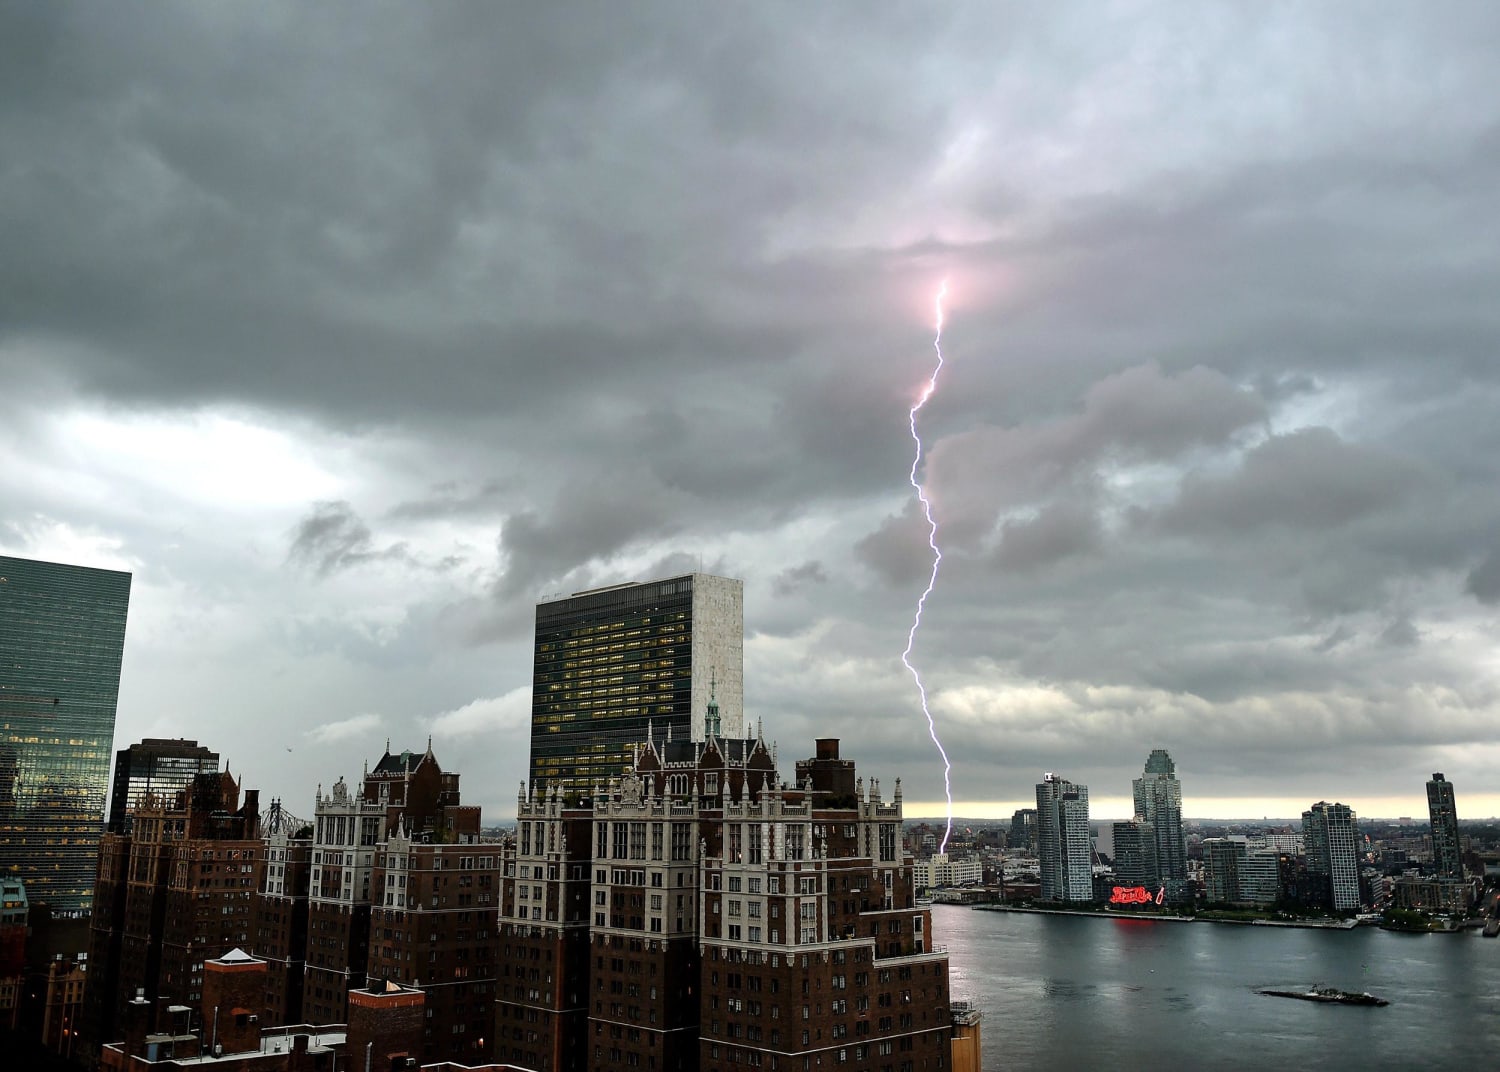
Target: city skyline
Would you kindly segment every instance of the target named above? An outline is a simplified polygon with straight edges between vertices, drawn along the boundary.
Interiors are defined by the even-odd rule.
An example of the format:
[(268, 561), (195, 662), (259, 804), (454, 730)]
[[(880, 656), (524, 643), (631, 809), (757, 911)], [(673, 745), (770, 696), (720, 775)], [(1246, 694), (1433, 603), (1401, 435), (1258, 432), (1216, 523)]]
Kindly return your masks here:
[(1096, 817), (1128, 819), (1132, 757), (1166, 747), (1185, 774), (1187, 816), (1294, 816), (1321, 798), (1376, 816), (1425, 815), (1424, 778), (1440, 770), (1458, 786), (1465, 818), (1497, 815), (1500, 593), (1500, 386), (1491, 295), (1500, 287), (1500, 75), (1491, 55), (1500, 9), (1453, 4), (1370, 17), (1356, 9), (1147, 6), (1092, 11), (962, 4), (937, 12), (766, 4), (728, 10), (391, 7), (363, 21), (357, 48), (339, 8), (164, 6), (136, 12), (28, 4), (0, 11), (0, 136), (20, 165), (0, 178), (0, 370), (0, 553), (128, 571), (135, 576), (115, 743), (182, 735), (210, 741), (298, 815), (353, 741), (373, 759), (385, 738), (465, 757), (473, 799), (499, 820), (526, 774), (535, 605), (583, 589), (699, 571), (744, 579), (744, 726), (763, 721), (781, 740), (858, 739), (865, 763), (902, 771), (909, 813), (941, 814), (941, 767), (899, 657), (931, 560), (911, 491), (909, 409), (931, 369), (933, 296), (947, 279), (943, 387), (922, 410), (923, 468), (945, 557), (914, 651), (953, 770), (955, 814), (1008, 816), (1047, 768), (1091, 786)]

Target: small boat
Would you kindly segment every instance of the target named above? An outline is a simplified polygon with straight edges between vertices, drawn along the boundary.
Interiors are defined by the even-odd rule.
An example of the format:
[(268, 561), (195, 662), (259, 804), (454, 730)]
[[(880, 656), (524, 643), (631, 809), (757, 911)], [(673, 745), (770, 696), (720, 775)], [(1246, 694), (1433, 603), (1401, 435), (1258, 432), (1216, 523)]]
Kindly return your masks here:
[(1289, 998), (1320, 1003), (1382, 1007), (1388, 1005), (1389, 1001), (1366, 992), (1357, 993), (1344, 991), (1330, 987), (1311, 986), (1305, 991), (1295, 991), (1266, 989), (1259, 992), (1264, 995)]

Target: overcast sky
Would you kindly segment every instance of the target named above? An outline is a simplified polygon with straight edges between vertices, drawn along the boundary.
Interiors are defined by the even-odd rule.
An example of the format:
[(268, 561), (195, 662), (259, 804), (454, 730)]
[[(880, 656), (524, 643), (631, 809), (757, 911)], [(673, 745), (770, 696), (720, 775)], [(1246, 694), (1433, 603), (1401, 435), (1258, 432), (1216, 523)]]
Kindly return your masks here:
[(950, 281), (943, 379), (920, 419), (945, 558), (914, 657), (930, 686), (961, 815), (1010, 814), (1046, 769), (1091, 785), (1095, 815), (1118, 815), (1152, 747), (1173, 753), (1190, 815), (1290, 815), (1325, 797), (1371, 815), (1425, 815), (1424, 780), (1437, 769), (1456, 783), (1461, 818), (1500, 813), (1500, 69), (1500, 6), (1468, 5), (981, 4), (0, 5), (0, 552), (134, 572), (116, 746), (147, 736), (195, 736), (296, 815), (311, 815), (314, 792), (393, 748), (433, 746), (491, 820), (511, 818), (526, 762), (534, 603), (560, 593), (699, 567), (745, 579), (745, 707), (790, 762), (830, 734), (886, 789), (901, 775), (910, 815), (942, 812), (942, 771), (899, 656), (931, 562), (910, 487), (907, 412), (932, 369), (935, 292)]

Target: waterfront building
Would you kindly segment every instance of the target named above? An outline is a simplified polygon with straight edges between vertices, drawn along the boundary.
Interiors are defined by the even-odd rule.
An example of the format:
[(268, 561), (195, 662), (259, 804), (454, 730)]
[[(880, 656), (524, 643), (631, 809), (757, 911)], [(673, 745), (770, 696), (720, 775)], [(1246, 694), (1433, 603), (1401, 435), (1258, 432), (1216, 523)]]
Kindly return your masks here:
[(1156, 858), (1156, 833), (1153, 825), (1138, 816), (1133, 820), (1113, 823), (1113, 849), (1114, 873), (1117, 884), (1124, 886), (1154, 887), (1161, 881)]
[(131, 580), (129, 573), (0, 556), (0, 873), (24, 882), (32, 904), (45, 903), (53, 912), (80, 913), (90, 908), (105, 806)]
[(1274, 850), (1250, 849), (1242, 860), (1238, 860), (1238, 901), (1251, 904), (1268, 905), (1276, 903), (1281, 898), (1280, 873), (1280, 855)]
[(1359, 838), (1355, 813), (1346, 805), (1321, 801), (1302, 814), (1309, 884), (1315, 897), (1335, 911), (1351, 913), (1360, 907), (1358, 851)]
[(1393, 898), (1397, 907), (1436, 914), (1448, 914), (1461, 915), (1467, 912), (1476, 899), (1474, 885), (1463, 881), (1416, 875), (1406, 875), (1396, 880), (1393, 889)]
[(1048, 772), (1036, 787), (1039, 868), (1041, 883), (1041, 899), (1045, 901), (1088, 901), (1094, 898), (1091, 858), (1092, 848), (1089, 822), (1088, 789)]
[(536, 605), (529, 778), (538, 793), (557, 783), (567, 792), (583, 794), (630, 769), (632, 746), (646, 739), (648, 727), (675, 740), (705, 740), (705, 726), (692, 718), (715, 700), (722, 717), (718, 732), (733, 738), (743, 732), (743, 632), (742, 581), (696, 573), (677, 577), (594, 590)]
[(129, 833), (132, 815), (149, 794), (170, 802), (201, 774), (218, 771), (219, 754), (193, 740), (146, 738), (116, 753), (107, 829), (114, 833)]
[(1175, 773), (1175, 765), (1166, 749), (1155, 749), (1149, 755), (1141, 778), (1134, 779), (1132, 783), (1135, 813), (1153, 828), (1156, 840), (1156, 863), (1160, 880), (1167, 883), (1181, 882), (1187, 877), (1186, 848), (1182, 825), (1182, 789)]
[(917, 859), (913, 865), (914, 882), (919, 890), (975, 885), (983, 881), (983, 863), (978, 857), (971, 856), (955, 859), (944, 853), (937, 853), (925, 859)]
[(1445, 779), (1443, 773), (1435, 773), (1426, 784), (1430, 818), (1434, 871), (1437, 877), (1460, 882), (1464, 878), (1454, 788), (1453, 784)]
[(1207, 838), (1202, 842), (1204, 864), (1205, 898), (1209, 904), (1223, 904), (1239, 901), (1240, 877), (1240, 866), (1247, 856), (1246, 844), (1242, 841), (1225, 838)]

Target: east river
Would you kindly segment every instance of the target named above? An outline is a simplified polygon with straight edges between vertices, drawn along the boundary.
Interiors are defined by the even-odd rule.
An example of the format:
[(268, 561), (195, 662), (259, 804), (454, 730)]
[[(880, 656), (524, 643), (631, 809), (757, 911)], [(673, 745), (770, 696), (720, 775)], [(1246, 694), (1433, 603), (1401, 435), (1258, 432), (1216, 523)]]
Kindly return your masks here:
[[(983, 1072), (1037, 1069), (1331, 1069), (1500, 1069), (1500, 939), (1484, 939), (1475, 931), (1454, 935), (1407, 935), (1366, 927), (1346, 931), (1124, 920), (994, 912), (935, 905), (934, 940), (950, 950), (951, 998), (970, 1001), (982, 1011)], [(1374, 993), (1391, 1001), (1385, 1008), (1324, 1005), (1257, 994), (1260, 988), (1301, 989), (1313, 984)]]

